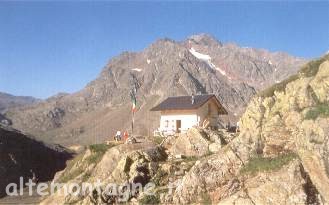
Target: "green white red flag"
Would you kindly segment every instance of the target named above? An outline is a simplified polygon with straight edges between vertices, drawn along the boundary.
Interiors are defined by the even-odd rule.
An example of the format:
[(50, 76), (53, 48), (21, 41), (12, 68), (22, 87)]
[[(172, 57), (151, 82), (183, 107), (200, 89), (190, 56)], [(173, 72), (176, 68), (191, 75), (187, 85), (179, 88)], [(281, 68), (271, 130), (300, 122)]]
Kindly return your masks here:
[(131, 98), (132, 102), (132, 111), (134, 114), (137, 110), (137, 105), (135, 96), (132, 96), (132, 100)]

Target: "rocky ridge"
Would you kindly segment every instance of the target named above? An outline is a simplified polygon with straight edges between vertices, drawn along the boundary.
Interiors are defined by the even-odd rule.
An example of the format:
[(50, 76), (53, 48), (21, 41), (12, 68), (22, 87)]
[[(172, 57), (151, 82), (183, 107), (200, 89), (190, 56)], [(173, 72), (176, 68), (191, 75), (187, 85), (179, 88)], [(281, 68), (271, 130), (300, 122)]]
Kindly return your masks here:
[[(274, 86), (263, 92), (252, 100), (241, 120), (241, 134), (218, 153), (201, 162), (193, 167), (190, 172), (186, 174), (176, 190), (172, 200), (176, 203), (190, 203), (197, 200), (202, 193), (216, 193), (212, 200), (228, 203), (247, 203), (251, 204), (264, 203), (271, 203), (276, 204), (281, 202), (298, 204), (303, 203), (328, 203), (328, 151), (329, 100), (328, 96), (329, 90), (329, 55), (311, 62), (302, 68), (297, 75), (279, 85)], [(288, 153), (296, 153), (298, 156), (296, 164), (286, 167), (277, 181), (269, 181), (257, 184), (253, 179), (244, 179), (241, 175), (241, 171), (256, 156), (265, 157), (269, 160)], [(292, 174), (288, 181), (293, 180), (289, 184), (281, 185), (280, 177), (286, 177)], [(276, 195), (271, 191), (281, 186), (286, 187)], [(276, 179), (279, 172), (272, 172), (271, 179)], [(218, 199), (220, 195), (225, 193), (229, 191), (229, 196)], [(301, 183), (297, 189), (290, 186), (298, 185), (299, 179)], [(270, 197), (272, 201), (263, 201)]]

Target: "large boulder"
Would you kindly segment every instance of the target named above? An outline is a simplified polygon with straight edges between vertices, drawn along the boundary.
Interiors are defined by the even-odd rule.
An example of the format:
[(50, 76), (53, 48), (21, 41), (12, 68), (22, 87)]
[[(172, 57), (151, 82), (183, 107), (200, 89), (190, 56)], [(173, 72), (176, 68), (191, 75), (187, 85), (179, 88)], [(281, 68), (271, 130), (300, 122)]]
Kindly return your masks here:
[(209, 193), (215, 190), (219, 187), (221, 187), (233, 180), (240, 170), (249, 159), (251, 155), (255, 152), (256, 143), (253, 143), (252, 135), (250, 135), (247, 133), (243, 133), (229, 144), (218, 152), (205, 158), (201, 161), (197, 161), (195, 165), (191, 169), (183, 178), (178, 184), (178, 185), (171, 200), (167, 202), (178, 204), (180, 203), (186, 204), (194, 202), (199, 201), (201, 196), (205, 193)]
[(210, 143), (209, 139), (207, 139), (208, 137), (204, 131), (200, 129), (196, 128), (192, 127), (194, 128), (190, 128), (186, 134), (181, 134), (173, 143), (173, 144), (169, 150), (170, 153), (175, 156), (176, 155), (181, 155), (189, 157), (192, 156), (203, 156), (209, 153), (209, 151), (208, 147)]

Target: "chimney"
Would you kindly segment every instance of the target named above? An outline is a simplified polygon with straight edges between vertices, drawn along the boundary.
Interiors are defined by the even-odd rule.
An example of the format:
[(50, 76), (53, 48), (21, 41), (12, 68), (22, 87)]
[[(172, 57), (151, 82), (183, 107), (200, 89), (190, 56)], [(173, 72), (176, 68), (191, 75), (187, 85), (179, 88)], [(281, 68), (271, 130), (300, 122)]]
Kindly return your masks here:
[(191, 99), (191, 103), (194, 104), (195, 100), (194, 95), (192, 93)]

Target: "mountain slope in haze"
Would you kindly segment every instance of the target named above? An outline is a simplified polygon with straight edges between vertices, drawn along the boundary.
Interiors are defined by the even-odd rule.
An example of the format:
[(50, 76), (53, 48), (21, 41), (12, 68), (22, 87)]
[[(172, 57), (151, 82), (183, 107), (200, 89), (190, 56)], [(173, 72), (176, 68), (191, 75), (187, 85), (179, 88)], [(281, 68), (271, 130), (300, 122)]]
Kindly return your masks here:
[(12, 119), (14, 127), (34, 134), (47, 141), (52, 141), (64, 144), (86, 144), (98, 142), (113, 135), (116, 129), (129, 129), (131, 116), (129, 91), (134, 87), (138, 88), (137, 98), (139, 110), (136, 114), (135, 134), (148, 134), (158, 126), (158, 113), (149, 113), (149, 109), (168, 96), (187, 95), (201, 93), (214, 93), (227, 109), (231, 118), (240, 116), (250, 99), (256, 92), (297, 72), (299, 66), (306, 61), (281, 52), (271, 53), (263, 49), (243, 48), (231, 43), (225, 44), (206, 34), (193, 35), (180, 43), (169, 39), (162, 39), (155, 42), (141, 52), (125, 52), (111, 60), (104, 68), (98, 77), (79, 92), (72, 94), (67, 94), (53, 97), (28, 107), (12, 109), (6, 113), (6, 117)]
[(9, 109), (16, 107), (28, 105), (38, 102), (39, 100), (33, 97), (25, 96), (14, 96), (6, 93), (0, 92), (0, 113), (2, 113)]
[(19, 178), (23, 177), (25, 181), (32, 178), (32, 172), (34, 172), (39, 181), (47, 181), (52, 180), (56, 172), (65, 168), (65, 163), (71, 156), (66, 150), (59, 146), (51, 145), (51, 146), (37, 141), (30, 137), (25, 135), (22, 133), (12, 129), (0, 126), (0, 162), (1, 160), (0, 169), (0, 198), (5, 196), (5, 187), (10, 183), (19, 183)]

